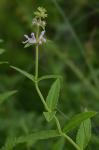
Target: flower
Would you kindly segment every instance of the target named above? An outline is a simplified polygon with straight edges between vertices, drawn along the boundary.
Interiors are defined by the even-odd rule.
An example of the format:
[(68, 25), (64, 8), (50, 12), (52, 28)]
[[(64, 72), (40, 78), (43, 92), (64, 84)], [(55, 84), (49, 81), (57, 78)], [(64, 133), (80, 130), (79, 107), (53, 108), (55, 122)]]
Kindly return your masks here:
[(40, 26), (44, 29), (45, 29), (46, 23), (44, 20), (39, 20), (41, 19), (34, 18), (32, 21), (32, 25), (39, 26)]
[(46, 39), (44, 37), (45, 31), (46, 30), (42, 31), (39, 37), (38, 38), (37, 40), (34, 33), (31, 33), (31, 37), (27, 36), (29, 35), (24, 35), (26, 39), (26, 41), (24, 41), (21, 43), (26, 44), (26, 48), (28, 44), (28, 46), (35, 44), (40, 44), (41, 46), (41, 44), (46, 42)]
[(35, 17), (32, 22), (33, 25), (39, 25), (38, 22), (38, 21)]
[(47, 17), (47, 13), (45, 12), (47, 12), (45, 8), (41, 7), (38, 7), (36, 12), (34, 12), (35, 17), (38, 18), (46, 18)]
[(30, 44), (35, 44), (36, 43), (36, 39), (34, 33), (31, 33), (31, 37), (27, 36), (29, 35), (24, 35), (24, 36), (27, 40), (21, 43), (25, 44), (29, 43)]
[(40, 45), (41, 44), (44, 42), (45, 44), (46, 40), (44, 37), (45, 31), (46, 30), (42, 31), (39, 37), (39, 41), (38, 39)]

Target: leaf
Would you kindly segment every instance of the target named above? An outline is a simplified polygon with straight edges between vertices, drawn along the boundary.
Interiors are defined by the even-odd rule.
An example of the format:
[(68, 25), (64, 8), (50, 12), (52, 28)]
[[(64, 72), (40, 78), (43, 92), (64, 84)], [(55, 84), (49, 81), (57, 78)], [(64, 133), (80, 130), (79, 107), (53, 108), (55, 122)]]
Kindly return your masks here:
[(56, 130), (46, 130), (42, 131), (35, 133), (25, 136), (19, 137), (18, 139), (18, 143), (22, 143), (32, 140), (42, 140), (56, 137), (60, 136), (59, 132)]
[(53, 84), (50, 89), (48, 95), (46, 99), (46, 102), (50, 110), (53, 111), (56, 107), (58, 101), (60, 89), (60, 79), (57, 79)]
[(39, 81), (52, 78), (57, 78), (55, 79), (60, 78), (61, 80), (62, 76), (58, 75), (45, 75), (47, 76), (43, 76), (38, 79), (38, 81)]
[(34, 141), (47, 139), (56, 137), (60, 136), (59, 132), (56, 130), (49, 130), (45, 131), (42, 131), (35, 133), (30, 134), (25, 136), (26, 135), (22, 136), (15, 138), (16, 137), (12, 138), (14, 137), (10, 138), (6, 138), (8, 139), (6, 142), (4, 147), (2, 147), (2, 150), (4, 149), (8, 150), (12, 150), (17, 144), (26, 143), (30, 142), (31, 140), (31, 142)]
[(66, 133), (74, 129), (75, 128), (80, 124), (81, 124), (81, 122), (96, 115), (97, 113), (98, 112), (90, 111), (89, 112), (85, 112), (78, 114), (71, 119), (66, 125), (63, 130), (65, 133)]
[(77, 134), (76, 141), (76, 142), (82, 150), (84, 150), (88, 144), (91, 138), (91, 120), (89, 119), (86, 120), (81, 123), (81, 124)]
[(26, 77), (34, 82), (34, 80), (35, 80), (33, 75), (28, 73), (28, 72), (25, 71), (16, 67), (12, 66), (10, 66), (10, 67), (19, 72)]
[(0, 94), (0, 106), (4, 101), (5, 103), (5, 99), (6, 100), (17, 92), (18, 91), (9, 91), (7, 92), (6, 92), (2, 94)]
[(0, 55), (4, 53), (5, 51), (5, 50), (0, 48)]
[(52, 120), (55, 115), (56, 112), (54, 111), (52, 112), (43, 112), (44, 115), (46, 120), (49, 122)]

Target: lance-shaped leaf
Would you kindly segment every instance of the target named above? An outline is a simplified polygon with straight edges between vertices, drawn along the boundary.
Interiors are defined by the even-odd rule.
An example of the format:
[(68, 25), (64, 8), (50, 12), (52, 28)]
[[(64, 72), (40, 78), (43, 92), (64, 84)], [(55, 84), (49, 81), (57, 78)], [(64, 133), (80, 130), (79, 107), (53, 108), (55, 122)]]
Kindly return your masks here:
[(77, 127), (77, 126), (81, 124), (81, 122), (96, 115), (97, 113), (98, 112), (90, 111), (89, 112), (85, 112), (78, 114), (72, 118), (69, 122), (67, 122), (65, 127), (64, 127), (63, 131), (66, 133), (72, 130)]
[(56, 130), (43, 130), (45, 131), (40, 131), (35, 133), (31, 133), (31, 134), (24, 136), (26, 135), (15, 138), (15, 137), (10, 138), (12, 137), (8, 138), (7, 139), (7, 140), (4, 147), (2, 147), (2, 150), (12, 150), (17, 144), (26, 143), (31, 142), (29, 141), (33, 142), (38, 140), (42, 140), (46, 139), (53, 138), (60, 136), (59, 132)]
[(13, 90), (15, 91), (9, 91), (2, 94), (0, 94), (0, 105), (4, 102), (10, 97), (16, 93), (18, 91)]
[(92, 120), (88, 119), (84, 121), (83, 121), (80, 126), (80, 128), (79, 128), (77, 133), (76, 142), (82, 150), (84, 150), (88, 144), (91, 138), (91, 121)]
[(23, 70), (13, 66), (10, 66), (10, 67), (19, 72), (26, 77), (34, 82), (34, 76), (31, 74), (30, 74), (27, 72)]
[(58, 78), (59, 80), (59, 77), (62, 81), (62, 76), (58, 75), (47, 75), (43, 76), (39, 78), (38, 77), (38, 81), (40, 81), (48, 79), (57, 79)]
[(53, 84), (50, 89), (48, 95), (46, 99), (46, 102), (48, 106), (51, 111), (55, 110), (55, 108), (56, 108), (59, 97), (60, 87), (60, 79), (57, 79)]

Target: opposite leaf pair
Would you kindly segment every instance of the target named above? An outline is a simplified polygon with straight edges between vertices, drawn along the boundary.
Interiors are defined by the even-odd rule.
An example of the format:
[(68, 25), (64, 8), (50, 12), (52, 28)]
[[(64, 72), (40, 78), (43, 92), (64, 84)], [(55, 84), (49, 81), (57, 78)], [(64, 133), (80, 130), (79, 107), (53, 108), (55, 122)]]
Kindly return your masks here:
[[(63, 129), (63, 131), (65, 134), (72, 131), (74, 129), (80, 125), (80, 129), (78, 131), (76, 140), (77, 146), (78, 144), (81, 149), (82, 150), (84, 150), (86, 147), (90, 139), (91, 131), (90, 119), (89, 118), (94, 117), (92, 116), (96, 115), (96, 112), (92, 111), (87, 111), (89, 112), (84, 112), (76, 115), (72, 118), (70, 118), (70, 121), (66, 122), (66, 124)], [(55, 82), (52, 85), (50, 89), (47, 97), (45, 102), (46, 102), (47, 105), (49, 109), (49, 111), (43, 113), (45, 117), (48, 122), (52, 120), (55, 116), (56, 115), (56, 111), (54, 110), (56, 110), (59, 97), (60, 89), (60, 78), (57, 78)], [(31, 80), (33, 81), (31, 82), (35, 82), (35, 80), (34, 76), (16, 67), (11, 66), (11, 68), (15, 69), (16, 70)], [(53, 75), (49, 76), (45, 76), (38, 79), (38, 82), (44, 79), (47, 79), (51, 77), (55, 78), (55, 76), (51, 76)], [(84, 125), (84, 126), (82, 125), (83, 123)], [(89, 120), (88, 122), (87, 119)], [(85, 130), (84, 128), (85, 126)], [(86, 135), (87, 133), (87, 137)]]

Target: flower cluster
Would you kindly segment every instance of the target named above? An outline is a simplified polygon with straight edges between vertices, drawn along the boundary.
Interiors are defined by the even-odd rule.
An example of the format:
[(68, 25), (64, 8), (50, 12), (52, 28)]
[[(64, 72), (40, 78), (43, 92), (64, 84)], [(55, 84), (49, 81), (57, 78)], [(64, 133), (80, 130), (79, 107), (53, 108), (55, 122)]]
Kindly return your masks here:
[(45, 31), (46, 30), (42, 31), (38, 39), (37, 40), (34, 33), (31, 33), (31, 37), (27, 36), (29, 35), (24, 35), (26, 39), (27, 40), (22, 43), (24, 44), (31, 44), (29, 45), (36, 44), (40, 44), (40, 45), (44, 42), (45, 44), (46, 40), (44, 37)]
[(47, 17), (47, 13), (45, 12), (47, 12), (45, 8), (41, 7), (38, 7), (36, 12), (34, 12), (35, 17), (37, 18), (41, 18), (45, 19)]
[(40, 35), (37, 35), (38, 34), (40, 33), (36, 33), (36, 34), (35, 36), (35, 33), (31, 33), (31, 34), (30, 38), (28, 35), (24, 35), (26, 39), (27, 40), (22, 43), (25, 44), (25, 47), (30, 47), (28, 46), (36, 44), (40, 45), (46, 42), (46, 39), (44, 38), (45, 30), (46, 23), (44, 19), (45, 18), (47, 17), (46, 10), (44, 8), (40, 7), (39, 6), (37, 10), (34, 14), (35, 16), (32, 22), (32, 25), (38, 27), (36, 28), (40, 28), (40, 27), (44, 30), (42, 31), (41, 31)]
[(43, 28), (44, 29), (45, 29), (46, 23), (45, 21), (40, 19), (34, 18), (32, 22), (32, 25), (39, 26)]

